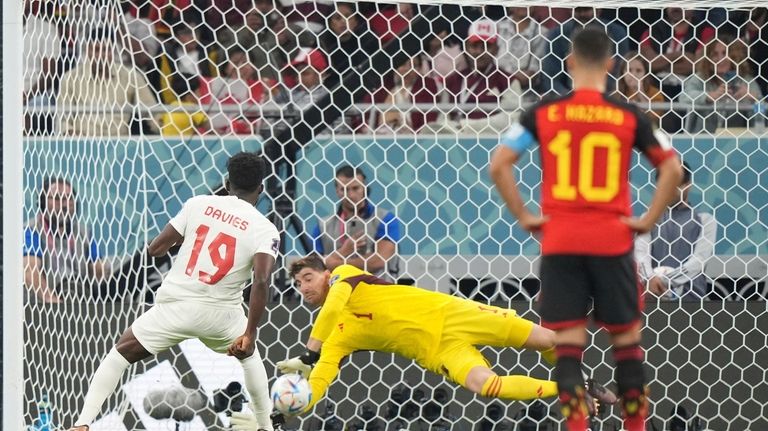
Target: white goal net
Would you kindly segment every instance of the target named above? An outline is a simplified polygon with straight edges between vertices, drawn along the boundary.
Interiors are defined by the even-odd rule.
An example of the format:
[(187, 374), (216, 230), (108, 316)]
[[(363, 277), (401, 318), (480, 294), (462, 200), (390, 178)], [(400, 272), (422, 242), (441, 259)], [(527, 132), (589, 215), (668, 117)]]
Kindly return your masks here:
[[(150, 258), (145, 246), (192, 195), (220, 192), (227, 158), (242, 150), (263, 152), (273, 169), (258, 207), (272, 219), (284, 235), (267, 314), (257, 340), (272, 382), (277, 361), (302, 352), (313, 314), (286, 278), (286, 263), (311, 251), (330, 253), (336, 233), (320, 231), (342, 202), (335, 185), (336, 170), (348, 165), (364, 172), (369, 217), (385, 218), (391, 229), (366, 231), (370, 250), (379, 241), (395, 242), (396, 250), (377, 271), (400, 282), (517, 309), (522, 316), (538, 322), (536, 306), (539, 242), (514, 223), (487, 177), (489, 157), (501, 134), (526, 107), (546, 96), (568, 93), (571, 82), (565, 62), (572, 32), (588, 24), (606, 29), (617, 49), (607, 91), (638, 105), (671, 140), (692, 174), (687, 200), (654, 234), (638, 241), (640, 278), (671, 286), (664, 296), (646, 293), (644, 341), (653, 407), (647, 429), (768, 430), (768, 305), (768, 150), (765, 131), (768, 88), (768, 10), (758, 2), (675, 2), (609, 2), (601, 7), (569, 7), (569, 2), (393, 3), (280, 0), (24, 0), (23, 70), (3, 70), (4, 74), (23, 73), (23, 275), (23, 422), (33, 431), (69, 427), (81, 409), (89, 378), (122, 331), (149, 306), (172, 257)], [(288, 430), (556, 430), (563, 424), (555, 399), (527, 403), (484, 400), (388, 353), (354, 353), (313, 413), (285, 424)], [(234, 359), (217, 355), (192, 340), (130, 368), (90, 430), (225, 429), (241, 398), (242, 371)], [(536, 353), (483, 348), (495, 371), (549, 378), (551, 371)], [(584, 357), (591, 374), (612, 386), (613, 364), (607, 336), (597, 329)], [(654, 175), (647, 162), (635, 157), (631, 173), (635, 214), (643, 213), (654, 190)], [(541, 173), (536, 152), (523, 156), (516, 174), (523, 197), (535, 209)], [(607, 406), (594, 418), (592, 430), (620, 430), (620, 409)], [(164, 394), (181, 400), (164, 410), (154, 401)]]

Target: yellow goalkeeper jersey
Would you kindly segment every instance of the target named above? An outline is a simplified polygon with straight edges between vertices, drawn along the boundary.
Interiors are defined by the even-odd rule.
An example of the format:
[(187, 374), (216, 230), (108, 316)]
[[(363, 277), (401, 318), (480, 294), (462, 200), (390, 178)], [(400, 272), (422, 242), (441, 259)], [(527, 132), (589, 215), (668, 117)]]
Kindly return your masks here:
[(338, 374), (341, 360), (352, 352), (364, 350), (396, 353), (424, 365), (438, 348), (442, 332), (446, 306), (452, 303), (467, 301), (442, 293), (429, 291), (416, 287), (392, 284), (350, 265), (341, 265), (331, 273), (329, 293), (313, 326), (311, 337), (323, 342), (320, 359), (311, 373), (309, 380), (312, 390), (312, 402), (307, 411), (320, 399)]

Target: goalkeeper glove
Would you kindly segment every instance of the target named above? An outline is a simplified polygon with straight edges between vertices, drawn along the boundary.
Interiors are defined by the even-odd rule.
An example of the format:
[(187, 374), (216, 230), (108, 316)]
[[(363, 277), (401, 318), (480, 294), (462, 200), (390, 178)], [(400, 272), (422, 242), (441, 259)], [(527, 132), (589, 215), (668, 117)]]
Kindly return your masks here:
[[(230, 421), (232, 430), (237, 431), (259, 431), (264, 428), (259, 428), (256, 418), (253, 414), (240, 412), (233, 412)], [(275, 411), (270, 416), (270, 418), (274, 431), (282, 430), (282, 427), (285, 423), (285, 418), (283, 414)]]
[(320, 357), (319, 353), (308, 350), (300, 356), (277, 362), (276, 365), (280, 372), (284, 374), (297, 373), (305, 377), (307, 377), (311, 371), (313, 365)]
[(233, 412), (230, 421), (232, 429), (236, 431), (258, 431), (259, 429), (258, 423), (254, 415), (250, 413), (238, 412)]

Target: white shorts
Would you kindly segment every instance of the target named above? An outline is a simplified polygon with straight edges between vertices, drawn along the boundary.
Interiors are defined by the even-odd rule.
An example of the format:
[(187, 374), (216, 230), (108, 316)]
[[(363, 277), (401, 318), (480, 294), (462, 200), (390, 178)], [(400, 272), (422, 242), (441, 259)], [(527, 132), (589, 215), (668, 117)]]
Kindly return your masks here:
[(136, 319), (131, 326), (133, 334), (143, 347), (152, 354), (156, 354), (176, 345), (185, 340), (197, 338), (212, 350), (224, 354), (233, 341), (245, 332), (247, 325), (247, 318), (244, 311), (241, 307), (222, 307), (190, 302), (179, 301), (175, 302), (157, 304)]

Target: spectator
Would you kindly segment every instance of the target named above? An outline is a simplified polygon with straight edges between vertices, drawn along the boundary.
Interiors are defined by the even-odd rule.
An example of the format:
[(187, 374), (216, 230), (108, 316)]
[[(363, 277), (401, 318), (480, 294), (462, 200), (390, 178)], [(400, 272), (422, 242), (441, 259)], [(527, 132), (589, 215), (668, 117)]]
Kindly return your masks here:
[[(257, 71), (243, 49), (236, 47), (229, 51), (227, 62), (223, 66), (222, 77), (201, 78), (200, 103), (204, 105), (210, 105), (207, 110), (212, 128), (220, 133), (254, 134), (258, 126), (259, 113), (254, 111), (258, 104), (264, 101), (268, 95), (265, 83), (259, 79)], [(222, 109), (225, 105), (237, 105), (240, 109), (234, 112)]]
[(156, 90), (160, 94), (160, 98), (166, 105), (178, 100), (172, 90), (173, 80), (182, 75), (189, 75), (205, 77), (217, 76), (217, 53), (205, 47), (198, 43), (199, 36), (196, 31), (183, 22), (173, 27), (173, 37), (163, 47), (163, 51), (156, 59), (156, 66), (150, 76), (150, 81)]
[(652, 84), (646, 59), (634, 51), (630, 51), (627, 55), (625, 59), (622, 59), (620, 71), (618, 77), (617, 93), (621, 99), (638, 104), (642, 108), (645, 104), (645, 109), (654, 120), (657, 125), (663, 112), (660, 110), (652, 110), (650, 104), (657, 102), (665, 102), (664, 96), (658, 88)]
[(286, 19), (289, 24), (296, 24), (313, 33), (320, 34), (328, 28), (328, 17), (334, 13), (334, 3), (330, 0), (280, 0), (285, 7), (286, 13)]
[[(385, 79), (385, 86), (374, 94), (373, 99), (374, 103), (409, 105), (416, 104), (435, 104), (438, 91), (437, 84), (433, 78), (421, 74), (423, 57), (417, 55), (401, 65)], [(415, 107), (410, 110), (406, 110), (402, 108), (395, 108), (387, 109), (379, 115), (377, 110), (372, 111), (370, 117), (373, 117), (369, 124), (373, 125), (376, 131), (382, 130), (399, 131), (403, 129), (408, 132), (418, 132), (421, 128), (437, 119), (438, 114), (437, 110), (425, 110)]]
[[(753, 103), (760, 98), (760, 89), (752, 73), (750, 63), (746, 60), (747, 52), (746, 46), (740, 41), (727, 36), (721, 39), (714, 39), (705, 46), (702, 59), (698, 61), (696, 73), (685, 80), (678, 100), (689, 108), (686, 121), (687, 130), (694, 133), (701, 132), (715, 132), (718, 127), (746, 127), (747, 117), (751, 116)], [(701, 105), (711, 106), (712, 110), (702, 109)]]
[(209, 126), (208, 116), (201, 110), (197, 93), (200, 86), (199, 78), (195, 76), (181, 76), (173, 82), (173, 91), (178, 97), (178, 101), (171, 104), (174, 110), (160, 115), (158, 121), (161, 128), (161, 134), (164, 136), (190, 136), (207, 133)]
[(272, 66), (278, 71), (282, 70), (288, 63), (292, 59), (296, 56), (301, 48), (315, 48), (317, 45), (317, 36), (313, 33), (300, 25), (293, 23), (287, 23), (286, 18), (281, 14), (273, 14), (270, 23), (272, 47), (270, 51), (270, 61)]
[[(275, 44), (270, 44), (270, 47), (265, 46), (267, 37), (270, 30), (266, 23), (266, 16), (258, 9), (254, 7), (245, 14), (245, 20), (238, 26), (227, 25), (220, 30), (216, 35), (218, 44), (220, 48), (219, 55), (221, 57), (234, 48), (245, 51), (250, 57), (254, 59), (254, 64), (257, 68), (269, 65), (269, 54), (270, 48)], [(276, 79), (276, 75), (273, 69), (269, 72), (265, 71), (264, 76), (269, 75), (272, 79)]]
[(528, 88), (540, 69), (540, 61), (544, 58), (547, 42), (539, 23), (530, 16), (531, 8), (523, 7), (508, 7), (509, 17), (498, 22), (499, 44), (498, 65), (520, 82), (522, 87)]
[(302, 48), (294, 59), (284, 72), (284, 80), (279, 93), (275, 98), (276, 103), (292, 103), (298, 107), (302, 107), (310, 104), (319, 97), (326, 94), (326, 90), (323, 83), (327, 73), (328, 63), (323, 53), (319, 49)]
[[(172, 30), (176, 26), (183, 23), (190, 24), (199, 24), (203, 22), (203, 12), (209, 13), (220, 11), (236, 11), (232, 8), (233, 0), (226, 0), (227, 5), (220, 9), (210, 6), (210, 1), (194, 0), (137, 0), (149, 9), (145, 16), (155, 25), (156, 32), (163, 40), (172, 36)], [(234, 0), (238, 5), (250, 3), (250, 0)], [(139, 16), (139, 14), (132, 12), (133, 16)]]
[(381, 10), (371, 16), (368, 20), (371, 31), (379, 37), (383, 45), (393, 39), (397, 38), (399, 34), (408, 28), (411, 20), (413, 19), (415, 11), (413, 5), (409, 3), (399, 3), (394, 5), (376, 4)]
[[(87, 54), (77, 67), (69, 71), (62, 77), (60, 91), (57, 101), (59, 108), (59, 129), (62, 134), (81, 136), (129, 136), (132, 118), (130, 113), (125, 112), (126, 108), (146, 107), (155, 105), (156, 101), (143, 75), (114, 61), (115, 44), (112, 32), (103, 28), (93, 30), (87, 43)], [(70, 110), (79, 107), (85, 107), (87, 112), (74, 112)]]
[(336, 10), (328, 20), (328, 28), (320, 37), (320, 47), (327, 57), (329, 65), (329, 72), (328, 79), (335, 82), (349, 72), (353, 78), (345, 87), (351, 92), (365, 91), (361, 75), (370, 70), (370, 48), (378, 49), (380, 45), (379, 41), (368, 29), (365, 21), (360, 18), (354, 3), (336, 3)]
[(315, 251), (323, 256), (329, 269), (334, 268), (342, 264), (350, 264), (379, 276), (388, 277), (393, 280), (397, 277), (398, 270), (397, 243), (401, 238), (402, 234), (400, 222), (391, 211), (375, 207), (369, 200), (368, 193), (367, 177), (361, 169), (346, 165), (336, 171), (335, 183), (336, 193), (341, 202), (335, 214), (320, 220), (313, 233)]
[(638, 263), (640, 277), (646, 282), (650, 291), (657, 295), (664, 295), (668, 298), (682, 298), (686, 300), (699, 300), (709, 294), (705, 270), (708, 260), (713, 256), (717, 233), (717, 223), (711, 214), (695, 210), (691, 205), (688, 198), (692, 183), (692, 175), (689, 167), (684, 163), (684, 174), (680, 190), (680, 201), (670, 208), (655, 228), (647, 234), (638, 235), (635, 242), (635, 256)]
[[(592, 7), (576, 7), (572, 18), (561, 25), (553, 28), (547, 35), (547, 39), (550, 43), (551, 49), (545, 56), (541, 64), (542, 72), (540, 79), (540, 94), (545, 95), (551, 93), (558, 95), (563, 95), (569, 92), (572, 87), (571, 79), (568, 73), (565, 60), (570, 51), (571, 37), (575, 31), (589, 25), (595, 25), (605, 30), (616, 45), (615, 55), (624, 56), (628, 51), (627, 31), (623, 27), (612, 22), (606, 22), (596, 17), (596, 10)], [(615, 68), (609, 77), (606, 88), (608, 92), (614, 91), (617, 83), (610, 76), (618, 76), (619, 62), (616, 62)]]
[[(507, 112), (513, 111), (520, 106), (520, 83), (498, 67), (495, 59), (498, 52), (498, 39), (495, 21), (484, 19), (471, 23), (465, 47), (467, 67), (448, 76), (445, 81), (445, 91), (448, 101), (459, 105), (458, 109), (449, 116), (449, 128), (478, 132), (488, 129), (501, 131), (510, 126), (511, 117)], [(491, 104), (490, 108), (479, 107), (478, 104)]]
[[(328, 94), (328, 90), (324, 83), (328, 75), (328, 63), (323, 53), (319, 49), (303, 48), (298, 51), (297, 56), (285, 70), (283, 76), (283, 81), (275, 98), (275, 102), (289, 105), (286, 110), (287, 118), (301, 110)], [(348, 129), (344, 124), (344, 118), (338, 117), (333, 120), (324, 120), (324, 124), (328, 125), (328, 130), (340, 133), (348, 133)], [(273, 132), (289, 127), (282, 121), (272, 127)], [(327, 115), (328, 111), (322, 114)]]
[(448, 30), (443, 30), (434, 37), (430, 39), (426, 49), (426, 53), (429, 61), (424, 65), (428, 75), (434, 77), (442, 90), (446, 78), (457, 71), (467, 68), (467, 62), (464, 54), (463, 43), (453, 35), (449, 35)]
[(236, 47), (247, 52), (258, 72), (260, 78), (277, 82), (279, 78), (279, 73), (287, 63), (290, 55), (300, 46), (310, 46), (315, 42), (308, 32), (303, 32), (301, 27), (294, 25), (286, 26), (284, 17), (280, 13), (271, 14), (271, 24), (266, 23), (267, 16), (262, 9), (255, 7), (246, 14), (244, 24), (238, 28), (225, 28), (220, 31), (218, 37), (218, 43), (224, 53)]
[(763, 95), (768, 95), (768, 31), (764, 30), (768, 27), (768, 8), (756, 8), (751, 11), (749, 18), (742, 29), (741, 35), (741, 39), (749, 48), (749, 60), (752, 68), (758, 80)]
[[(122, 3), (123, 11), (123, 17), (125, 20), (125, 27), (127, 31), (128, 41), (127, 52), (130, 53), (130, 57), (124, 59), (127, 65), (133, 64), (139, 69), (146, 73), (150, 72), (154, 66), (154, 60), (159, 52), (161, 43), (157, 36), (154, 24), (147, 18), (150, 8), (148, 3), (143, 3), (137, 6), (127, 1)], [(117, 22), (122, 23), (119, 17)]]
[[(55, 25), (49, 22), (53, 12), (51, 3), (45, 3), (35, 14), (29, 6), (25, 9), (23, 28), (24, 77), (23, 98), (24, 103), (30, 107), (45, 107), (54, 103), (54, 98), (57, 82), (57, 63), (61, 54), (61, 47), (62, 41)], [(27, 133), (47, 133), (50, 128), (50, 114), (28, 114), (25, 120)]]
[(714, 29), (705, 22), (699, 25), (694, 25), (694, 11), (689, 9), (684, 10), (680, 8), (665, 8), (663, 19), (655, 22), (641, 35), (640, 52), (651, 64), (651, 71), (661, 83), (661, 88), (664, 94), (670, 99), (676, 98), (681, 91), (683, 81), (693, 73), (695, 60), (703, 45), (709, 42), (714, 35)]
[(78, 205), (74, 188), (68, 180), (61, 178), (47, 178), (43, 183), (43, 187), (39, 197), (39, 213), (27, 223), (24, 233), (23, 261), (25, 286), (38, 301), (54, 303), (90, 297), (96, 284), (104, 280), (110, 272), (110, 265), (102, 257), (97, 243), (85, 226), (78, 221), (77, 216)]

